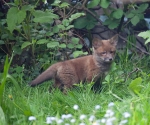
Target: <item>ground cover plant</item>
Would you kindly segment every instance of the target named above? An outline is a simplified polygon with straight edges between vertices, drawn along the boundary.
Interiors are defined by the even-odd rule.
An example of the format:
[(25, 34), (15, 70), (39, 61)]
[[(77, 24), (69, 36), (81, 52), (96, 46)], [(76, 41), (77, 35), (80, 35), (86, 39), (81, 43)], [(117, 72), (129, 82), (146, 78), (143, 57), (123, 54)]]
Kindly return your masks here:
[[(88, 4), (87, 0), (73, 3), (63, 2), (57, 0), (49, 2), (49, 4), (39, 1), (25, 1), (18, 0), (8, 3), (4, 2), (2, 7), (0, 9), (5, 8), (0, 15), (0, 34), (1, 38), (0, 43), (0, 47), (1, 51), (0, 56), (1, 63), (0, 68), (3, 67), (0, 74), (0, 125), (44, 125), (48, 124), (57, 125), (110, 125), (148, 125), (150, 122), (150, 76), (149, 37), (149, 31), (142, 32), (138, 35), (146, 40), (146, 45), (142, 44), (145, 48), (146, 51), (141, 51), (141, 49), (136, 47), (135, 41), (136, 37), (134, 29), (137, 24), (144, 18), (143, 12), (148, 8), (148, 4), (146, 3), (138, 5), (134, 4), (125, 5), (124, 10), (117, 8), (111, 8), (110, 5), (111, 2), (107, 0), (102, 1), (98, 0), (93, 0)], [(92, 30), (98, 22), (102, 24), (102, 26), (108, 30), (112, 30), (116, 33), (120, 33), (119, 38), (123, 38), (122, 37), (120, 32), (127, 31), (127, 38), (125, 40), (127, 44), (122, 51), (117, 52), (115, 61), (113, 63), (110, 71), (102, 82), (102, 87), (95, 92), (92, 88), (93, 83), (87, 84), (81, 84), (75, 85), (75, 88), (68, 90), (68, 94), (64, 94), (59, 90), (55, 89), (51, 92), (48, 91), (49, 86), (53, 84), (53, 81), (49, 81), (34, 88), (29, 87), (28, 83), (50, 65), (58, 61), (73, 58), (91, 53), (91, 42), (88, 47), (84, 42), (84, 38), (88, 38), (90, 42), (92, 38)], [(100, 6), (108, 17), (103, 23), (97, 18), (97, 14), (91, 9), (96, 6)], [(125, 16), (129, 19), (126, 23), (122, 21)], [(109, 10), (114, 14), (108, 14)]]
[[(7, 82), (5, 88), (6, 88), (3, 96), (4, 110), (5, 111), (1, 110), (1, 123), (3, 124), (7, 123), (12, 124), (59, 124), (82, 124), (80, 125), (89, 124), (97, 124), (95, 125), (104, 124), (108, 125), (113, 124), (125, 124), (129, 125), (140, 124), (140, 125), (149, 124), (150, 120), (149, 115), (149, 106), (150, 82), (149, 69), (148, 71), (149, 64), (147, 63), (150, 59), (149, 57), (145, 56), (140, 60), (134, 55), (127, 60), (122, 60), (113, 64), (112, 69), (106, 77), (102, 84), (103, 84), (101, 92), (96, 92), (96, 93), (91, 90), (92, 83), (87, 85), (80, 84), (77, 88), (69, 91), (67, 95), (62, 93), (60, 90), (54, 90), (53, 92), (49, 93), (48, 89), (51, 82), (47, 82), (35, 88), (30, 88), (22, 79), (24, 74), (12, 75)], [(7, 63), (4, 64), (7, 65)]]

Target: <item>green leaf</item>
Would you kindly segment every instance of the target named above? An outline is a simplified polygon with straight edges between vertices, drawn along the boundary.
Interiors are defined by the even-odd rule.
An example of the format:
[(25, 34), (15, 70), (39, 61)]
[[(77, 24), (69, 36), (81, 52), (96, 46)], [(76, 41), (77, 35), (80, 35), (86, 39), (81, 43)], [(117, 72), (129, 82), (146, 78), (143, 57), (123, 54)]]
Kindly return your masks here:
[(3, 44), (5, 44), (3, 40), (0, 40), (0, 45)]
[(28, 11), (32, 11), (34, 8), (34, 6), (33, 6), (29, 4), (30, 5), (24, 5), (22, 8), (22, 10)]
[(83, 45), (79, 44), (75, 46), (77, 47), (75, 48), (81, 49), (83, 47), (81, 46)]
[(84, 53), (83, 51), (74, 51), (73, 54), (74, 58), (78, 57), (79, 56), (87, 54), (88, 53)]
[(150, 30), (144, 32), (142, 32), (138, 34), (138, 36), (143, 37), (143, 38), (148, 40), (145, 41), (145, 45), (146, 44), (150, 42)]
[(150, 41), (150, 36), (145, 42), (145, 44), (149, 43)]
[(79, 42), (79, 38), (77, 38), (73, 37), (71, 40), (74, 44), (78, 44)]
[(67, 2), (63, 2), (60, 6), (60, 8), (70, 7), (69, 6), (69, 4)]
[(70, 43), (66, 46), (70, 49), (71, 49), (75, 48), (75, 45)]
[(26, 15), (26, 11), (24, 10), (18, 10), (18, 8), (16, 7), (12, 7), (8, 10), (7, 17), (7, 21), (8, 29), (12, 34), (12, 32), (15, 28), (17, 24), (19, 24), (25, 19)]
[(131, 20), (131, 23), (135, 26), (140, 20), (138, 16), (134, 16)]
[(56, 24), (53, 28), (53, 33), (58, 33), (59, 32), (59, 28)]
[(134, 17), (135, 14), (131, 12), (127, 14), (126, 15), (127, 18), (131, 18)]
[(141, 4), (138, 8), (137, 12), (142, 13), (147, 9), (149, 5), (146, 3), (145, 4)]
[(109, 25), (112, 21), (110, 19), (106, 19), (105, 22), (102, 23), (105, 25)]
[(119, 23), (117, 21), (113, 21), (107, 26), (111, 29), (113, 29), (118, 27)]
[(17, 24), (19, 24), (25, 19), (26, 15), (26, 11), (24, 10), (19, 10), (17, 14)]
[(149, 38), (150, 36), (150, 30), (147, 31), (143, 32), (142, 32), (138, 34), (138, 36), (143, 37), (145, 39)]
[(28, 42), (24, 42), (21, 47), (21, 49), (23, 49), (32, 44), (33, 43)]
[(44, 12), (40, 10), (36, 10), (33, 14), (35, 18), (33, 20), (34, 22), (45, 23), (52, 23), (53, 21), (53, 19), (58, 19), (58, 15), (52, 13), (48, 11)]
[(94, 28), (97, 23), (98, 22), (95, 22), (91, 20), (91, 22), (90, 20), (86, 27), (86, 29), (90, 30), (90, 29)]
[(64, 30), (65, 30), (65, 29), (64, 25), (58, 24), (60, 25), (57, 25), (59, 29)]
[(22, 48), (21, 50), (20, 46), (15, 45), (14, 47), (13, 45), (13, 49), (12, 47), (14, 55), (16, 54), (20, 55), (22, 52)]
[(85, 28), (87, 24), (87, 21), (85, 17), (81, 17), (82, 18), (78, 18), (76, 21), (75, 19), (74, 26), (75, 28), (80, 29)]
[(62, 48), (66, 48), (66, 44), (62, 43), (64, 44), (60, 44), (59, 47)]
[(46, 39), (41, 39), (37, 41), (37, 44), (44, 44), (50, 42)]
[(54, 48), (59, 46), (59, 42), (51, 42), (47, 44), (47, 47), (50, 48)]
[(8, 30), (11, 32), (15, 29), (17, 21), (17, 17), (16, 12), (17, 14), (18, 10), (16, 7), (13, 7), (9, 9), (7, 15), (7, 20)]
[(86, 15), (83, 13), (75, 13), (74, 15), (73, 13), (69, 19), (70, 22), (80, 17)]
[(110, 2), (110, 0), (101, 0), (100, 2), (100, 6), (103, 8), (107, 8), (109, 6)]
[(100, 1), (101, 0), (94, 0), (90, 1), (90, 2), (87, 6), (88, 8), (92, 8), (98, 5)]
[(92, 16), (89, 14), (88, 14), (84, 17), (78, 18), (74, 23), (75, 28), (82, 29), (82, 28), (91, 29), (97, 24), (97, 20)]
[(130, 86), (129, 84), (129, 88), (135, 93), (138, 94), (140, 92), (141, 88), (142, 78), (140, 77), (137, 78), (131, 81)]
[(66, 27), (66, 30), (68, 30), (75, 27), (73, 26), (75, 25), (68, 25), (70, 26)]
[(47, 37), (52, 36), (54, 35), (54, 32), (50, 32), (52, 31), (48, 32), (47, 31), (46, 36), (49, 36)]
[(69, 24), (69, 20), (65, 19), (62, 21), (62, 23), (64, 26), (68, 26)]
[(113, 17), (117, 19), (120, 19), (121, 18), (123, 14), (123, 10), (119, 9), (115, 10), (113, 13)]
[(143, 19), (144, 19), (144, 15), (141, 13), (136, 15), (137, 16), (138, 16), (140, 20)]
[(105, 80), (108, 84), (110, 81), (111, 77), (108, 73), (108, 75), (106, 75)]

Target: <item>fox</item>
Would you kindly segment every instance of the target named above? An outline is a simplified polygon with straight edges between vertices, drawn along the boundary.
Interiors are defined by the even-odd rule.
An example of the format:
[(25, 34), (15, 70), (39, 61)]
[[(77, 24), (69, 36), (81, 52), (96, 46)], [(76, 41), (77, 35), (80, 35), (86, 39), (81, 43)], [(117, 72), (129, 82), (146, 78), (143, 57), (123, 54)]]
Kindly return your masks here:
[(115, 57), (117, 43), (118, 41), (118, 33), (111, 38), (107, 40), (101, 40), (98, 38), (97, 37), (93, 38), (92, 43), (93, 54), (68, 60), (60, 62), (58, 62), (52, 65), (46, 70), (38, 76), (32, 81), (28, 84), (32, 87), (34, 87), (46, 81), (51, 80), (53, 79), (54, 81), (53, 88), (57, 88), (64, 92), (65, 93), (68, 89), (72, 88), (74, 84), (77, 84), (81, 82), (84, 83), (96, 82), (100, 77), (105, 76), (105, 75), (109, 70), (112, 63)]

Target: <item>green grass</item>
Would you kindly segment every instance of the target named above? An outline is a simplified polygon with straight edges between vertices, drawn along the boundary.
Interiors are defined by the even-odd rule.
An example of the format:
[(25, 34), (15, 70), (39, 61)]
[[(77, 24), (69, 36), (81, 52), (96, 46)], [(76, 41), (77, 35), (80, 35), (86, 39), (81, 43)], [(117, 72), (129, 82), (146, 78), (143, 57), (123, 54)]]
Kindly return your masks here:
[[(122, 124), (131, 125), (150, 125), (150, 76), (149, 72), (150, 66), (147, 62), (150, 62), (150, 57), (144, 56), (141, 61), (136, 55), (131, 57), (116, 59), (116, 63), (113, 64), (112, 69), (106, 77), (103, 83), (101, 92), (96, 93), (90, 90), (91, 86), (87, 85), (68, 91), (68, 94), (63, 94), (60, 90), (55, 90), (49, 94), (48, 88), (52, 83), (52, 81), (47, 82), (34, 88), (29, 87), (27, 83), (30, 80), (23, 80), (25, 73), (11, 74), (7, 80), (5, 86), (5, 90), (3, 93), (3, 105), (0, 106), (0, 124), (29, 125), (46, 125), (46, 117), (48, 122), (52, 122), (53, 125), (55, 125), (62, 121), (61, 125), (69, 124), (76, 125), (93, 125), (100, 125), (98, 124), (107, 125), (111, 125), (111, 123), (114, 125), (124, 125)], [(37, 120), (29, 120), (30, 116), (34, 116)], [(77, 110), (73, 109), (74, 105), (79, 105)], [(100, 106), (100, 109), (95, 109), (96, 104)], [(32, 78), (27, 76), (25, 77), (30, 79)], [(110, 104), (114, 104), (114, 106), (109, 106)], [(72, 122), (75, 120), (74, 124)]]

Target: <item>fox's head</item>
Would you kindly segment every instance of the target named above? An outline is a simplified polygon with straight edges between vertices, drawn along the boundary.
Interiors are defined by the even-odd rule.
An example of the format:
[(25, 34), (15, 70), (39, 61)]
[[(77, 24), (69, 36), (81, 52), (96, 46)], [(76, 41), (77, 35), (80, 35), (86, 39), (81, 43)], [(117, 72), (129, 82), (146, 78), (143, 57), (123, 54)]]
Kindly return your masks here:
[(111, 39), (105, 40), (101, 40), (97, 38), (94, 38), (93, 41), (93, 54), (97, 62), (101, 63), (103, 62), (107, 63), (111, 63), (114, 59), (116, 50), (116, 46), (118, 41), (118, 35), (113, 36)]

